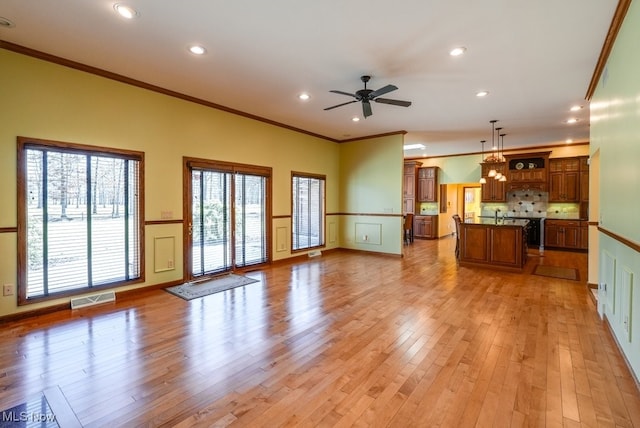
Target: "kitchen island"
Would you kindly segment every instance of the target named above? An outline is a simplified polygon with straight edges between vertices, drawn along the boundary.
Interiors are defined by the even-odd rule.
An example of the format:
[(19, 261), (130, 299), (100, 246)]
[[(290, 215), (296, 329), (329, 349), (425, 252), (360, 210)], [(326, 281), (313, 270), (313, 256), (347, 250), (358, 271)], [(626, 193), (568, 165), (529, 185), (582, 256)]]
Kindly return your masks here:
[(527, 260), (527, 232), (529, 221), (524, 219), (479, 218), (475, 220), (466, 221), (460, 224), (459, 249), (460, 247), (459, 264), (463, 266), (491, 267), (498, 269), (518, 272), (522, 270)]

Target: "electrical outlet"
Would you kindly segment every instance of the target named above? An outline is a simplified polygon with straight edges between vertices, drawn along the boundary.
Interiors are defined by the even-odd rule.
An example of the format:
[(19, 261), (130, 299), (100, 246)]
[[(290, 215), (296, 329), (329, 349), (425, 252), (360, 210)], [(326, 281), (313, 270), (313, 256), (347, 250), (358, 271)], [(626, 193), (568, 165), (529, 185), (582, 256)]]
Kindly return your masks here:
[(11, 296), (15, 293), (14, 292), (13, 284), (4, 284), (3, 287), (3, 296)]
[(174, 268), (174, 262), (173, 260), (169, 260), (167, 263), (167, 267), (170, 269)]

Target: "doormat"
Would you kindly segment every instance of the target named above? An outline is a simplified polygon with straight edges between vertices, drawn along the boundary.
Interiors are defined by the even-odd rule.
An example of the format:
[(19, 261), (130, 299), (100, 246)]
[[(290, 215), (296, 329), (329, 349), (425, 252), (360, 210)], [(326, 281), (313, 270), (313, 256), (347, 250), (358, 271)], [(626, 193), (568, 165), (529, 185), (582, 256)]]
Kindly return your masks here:
[(552, 266), (544, 265), (536, 265), (533, 274), (541, 276), (553, 277), (554, 278), (571, 280), (578, 281), (579, 277), (577, 269)]
[(176, 286), (165, 288), (166, 291), (186, 300), (190, 300), (238, 287), (239, 287), (259, 281), (254, 279), (239, 275), (233, 274), (229, 274), (227, 275), (208, 280), (197, 282), (186, 283)]

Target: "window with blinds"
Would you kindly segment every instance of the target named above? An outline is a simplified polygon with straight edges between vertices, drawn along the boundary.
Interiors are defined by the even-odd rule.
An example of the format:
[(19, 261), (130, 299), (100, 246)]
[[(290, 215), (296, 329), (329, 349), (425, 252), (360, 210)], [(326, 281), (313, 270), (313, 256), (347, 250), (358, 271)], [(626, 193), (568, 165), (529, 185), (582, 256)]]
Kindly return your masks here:
[(292, 173), (292, 248), (294, 251), (324, 246), (325, 242), (324, 232), (325, 202), (325, 177), (311, 175), (300, 173)]
[(22, 304), (46, 298), (80, 293), (96, 287), (124, 284), (141, 279), (142, 218), (141, 211), (142, 153), (103, 149), (99, 150), (88, 146), (24, 139), (19, 140), (19, 245), (23, 247), (19, 262), (19, 294)]

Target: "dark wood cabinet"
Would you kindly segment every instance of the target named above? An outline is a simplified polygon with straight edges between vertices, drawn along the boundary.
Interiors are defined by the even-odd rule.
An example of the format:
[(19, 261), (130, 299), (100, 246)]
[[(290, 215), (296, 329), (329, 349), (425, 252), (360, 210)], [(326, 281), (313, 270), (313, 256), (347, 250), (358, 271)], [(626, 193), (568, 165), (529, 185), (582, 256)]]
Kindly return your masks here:
[(549, 202), (580, 202), (580, 159), (576, 157), (574, 158), (564, 158), (550, 159), (549, 164)]
[(489, 266), (493, 268), (515, 271), (521, 271), (527, 260), (527, 249), (525, 235), (525, 228), (520, 226), (513, 226), (482, 224), (475, 224), (461, 223), (460, 248), (460, 266)]
[(418, 169), (418, 197), (417, 195), (418, 202), (437, 202), (437, 167), (423, 167)]
[(580, 224), (580, 248), (584, 250), (588, 250), (589, 244), (589, 237), (588, 222), (586, 221), (581, 221)]
[(507, 172), (507, 191), (533, 191), (546, 192), (548, 189), (548, 176), (549, 154), (552, 152), (538, 152), (536, 153), (531, 153), (507, 155), (505, 157)]
[(556, 248), (581, 249), (581, 237), (582, 233), (581, 228), (581, 222), (577, 220), (565, 220), (547, 219), (545, 222), (545, 247)]
[(543, 192), (547, 191), (547, 182), (542, 183), (542, 182), (537, 183), (533, 182), (511, 182), (507, 181), (507, 189), (509, 192), (514, 191), (528, 191)]
[(423, 216), (419, 215), (414, 217), (414, 238), (430, 239), (434, 239), (438, 238), (438, 216), (434, 215), (427, 215)]
[(576, 172), (580, 171), (580, 162), (581, 162), (579, 157), (568, 157), (566, 158), (558, 158), (550, 159), (549, 164), (549, 172)]
[(539, 169), (533, 169), (511, 170), (509, 172), (509, 181), (516, 182), (531, 183), (529, 182), (539, 183), (546, 182), (546, 169), (541, 168)]
[(580, 199), (583, 203), (584, 202), (589, 200), (589, 170), (588, 157), (580, 157)]
[(439, 212), (442, 213), (447, 213), (448, 209), (447, 187), (447, 184), (440, 184), (440, 193), (439, 197), (440, 203), (440, 207)]
[(422, 164), (422, 162), (410, 161), (404, 163), (403, 186), (403, 214), (411, 213), (415, 213), (416, 209), (417, 170)]
[(505, 183), (488, 176), (489, 172), (492, 168), (498, 172), (504, 174), (506, 173), (505, 163), (483, 163), (481, 168), (482, 172), (482, 177), (486, 178), (486, 183), (481, 185), (481, 198), (482, 202), (502, 202), (506, 201), (506, 188)]

